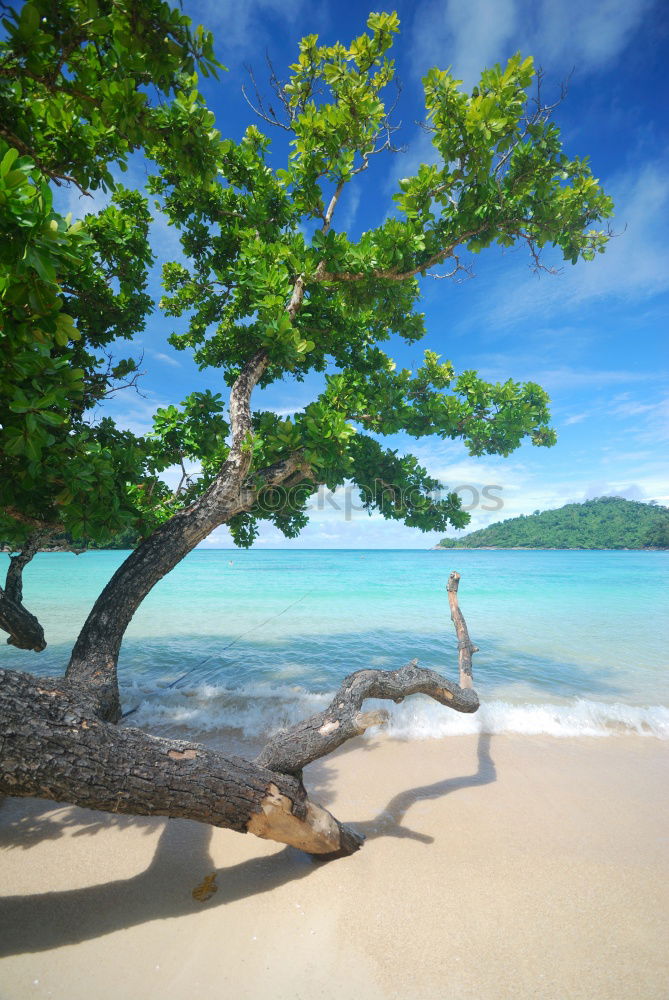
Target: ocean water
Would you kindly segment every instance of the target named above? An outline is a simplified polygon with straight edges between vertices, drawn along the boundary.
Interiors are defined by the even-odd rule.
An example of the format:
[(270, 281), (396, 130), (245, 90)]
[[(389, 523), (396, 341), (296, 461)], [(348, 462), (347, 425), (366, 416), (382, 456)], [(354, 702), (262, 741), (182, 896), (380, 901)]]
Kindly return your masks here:
[[(325, 707), (342, 678), (362, 667), (395, 669), (412, 658), (457, 680), (457, 651), (445, 588), (450, 570), (461, 572), (459, 599), (473, 641), (481, 648), (474, 658), (474, 681), (483, 705), (477, 714), (465, 717), (418, 695), (399, 705), (383, 703), (392, 713), (388, 733), (402, 739), (425, 739), (479, 731), (602, 737), (634, 732), (669, 740), (669, 552), (636, 552), (348, 550), (195, 550), (146, 599), (129, 628), (118, 665), (124, 710), (134, 710), (125, 723), (217, 743), (229, 736), (252, 741)], [(1, 665), (51, 675), (63, 671), (76, 635), (101, 588), (125, 556), (120, 552), (92, 552), (77, 556), (67, 553), (39, 554), (25, 572), (24, 601), (43, 623), (49, 647), (39, 655), (0, 645)]]

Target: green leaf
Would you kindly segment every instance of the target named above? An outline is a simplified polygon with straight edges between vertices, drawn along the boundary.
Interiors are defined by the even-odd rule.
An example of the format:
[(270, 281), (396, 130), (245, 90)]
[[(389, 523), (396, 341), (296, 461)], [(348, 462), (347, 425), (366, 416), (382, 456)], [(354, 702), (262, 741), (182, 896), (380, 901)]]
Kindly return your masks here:
[(30, 246), (26, 253), (26, 258), (28, 262), (37, 272), (44, 281), (51, 283), (55, 282), (56, 276), (55, 268), (52, 259), (43, 251)]
[(19, 20), (19, 33), (23, 39), (28, 39), (36, 32), (39, 26), (39, 13), (35, 5), (27, 2), (22, 8)]
[(103, 35), (112, 30), (112, 21), (110, 17), (96, 17), (89, 25), (89, 31), (94, 35)]
[(17, 150), (11, 146), (4, 155), (0, 164), (0, 176), (6, 176), (11, 168), (12, 165), (19, 155)]

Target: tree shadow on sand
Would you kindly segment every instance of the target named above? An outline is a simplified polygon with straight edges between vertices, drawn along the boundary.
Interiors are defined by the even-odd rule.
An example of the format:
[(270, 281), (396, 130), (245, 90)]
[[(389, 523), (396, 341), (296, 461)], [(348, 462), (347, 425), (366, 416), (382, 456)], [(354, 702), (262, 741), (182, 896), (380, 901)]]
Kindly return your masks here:
[[(318, 869), (321, 864), (289, 846), (274, 853), (216, 869), (209, 850), (213, 828), (186, 820), (163, 820), (121, 817), (104, 817), (99, 813), (67, 808), (63, 817), (53, 818), (53, 806), (31, 799), (22, 813), (1, 828), (0, 844), (6, 848), (30, 847), (41, 840), (63, 836), (70, 825), (77, 825), (77, 835), (93, 834), (103, 827), (139, 825), (151, 834), (164, 823), (152, 862), (144, 871), (132, 877), (79, 889), (0, 898), (0, 956), (47, 950), (88, 940), (153, 920), (177, 917), (198, 912), (203, 906), (192, 897), (192, 890), (205, 875), (215, 872), (218, 891), (204, 905), (212, 907), (268, 892), (282, 885), (305, 878)], [(495, 766), (490, 754), (490, 734), (480, 734), (478, 744), (478, 767), (474, 773), (399, 792), (376, 817), (351, 824), (371, 839), (390, 836), (410, 838), (428, 844), (435, 839), (402, 825), (412, 806), (421, 801), (440, 798), (464, 788), (488, 784), (496, 780)], [(317, 773), (315, 784), (324, 792), (328, 783), (323, 773)]]

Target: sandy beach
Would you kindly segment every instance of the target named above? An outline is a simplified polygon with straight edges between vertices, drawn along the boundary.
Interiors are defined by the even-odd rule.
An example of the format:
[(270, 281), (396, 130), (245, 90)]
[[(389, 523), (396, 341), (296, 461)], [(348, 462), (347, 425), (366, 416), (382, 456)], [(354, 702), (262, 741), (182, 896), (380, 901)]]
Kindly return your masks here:
[[(0, 994), (4, 1000), (43, 996), (61, 1000), (243, 998), (441, 998), (577, 998), (658, 1000), (669, 996), (669, 864), (668, 745), (654, 739), (624, 736), (596, 740), (484, 735), (405, 743), (382, 738), (356, 743), (308, 770), (307, 785), (313, 797), (366, 833), (367, 844), (355, 857), (320, 865), (293, 849), (185, 821), (118, 817), (32, 800), (5, 800), (0, 806)], [(198, 902), (192, 892), (214, 873), (217, 892)]]

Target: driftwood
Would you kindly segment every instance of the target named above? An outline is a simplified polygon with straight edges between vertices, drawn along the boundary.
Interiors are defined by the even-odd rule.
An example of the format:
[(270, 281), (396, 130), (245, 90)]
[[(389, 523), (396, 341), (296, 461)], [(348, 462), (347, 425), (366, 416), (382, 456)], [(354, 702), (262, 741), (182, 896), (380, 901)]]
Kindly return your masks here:
[(362, 845), (363, 837), (341, 823), (326, 810), (310, 800), (302, 782), (302, 768), (388, 716), (384, 711), (362, 712), (362, 704), (366, 698), (401, 700), (420, 692), (459, 712), (475, 712), (480, 702), (471, 685), (471, 654), (476, 648), (471, 644), (457, 601), (458, 574), (452, 573), (447, 586), (460, 654), (460, 684), (455, 684), (434, 671), (419, 668), (414, 661), (395, 671), (359, 670), (346, 678), (327, 710), (272, 736), (254, 761), (222, 755), (195, 743), (154, 737), (134, 728), (119, 727), (102, 717), (99, 689), (94, 683), (87, 688), (70, 678), (48, 679), (0, 669), (0, 793), (16, 796), (35, 796), (111, 812), (188, 818), (288, 844), (325, 859), (350, 854)]

